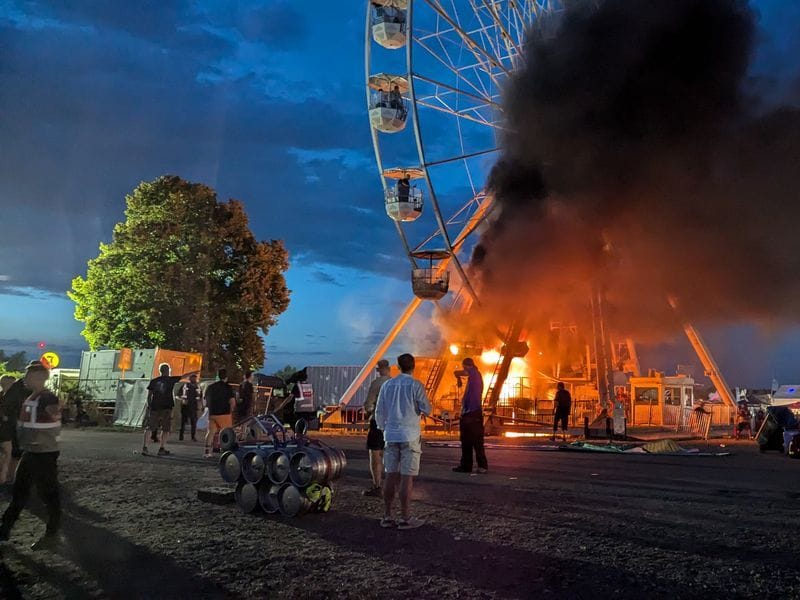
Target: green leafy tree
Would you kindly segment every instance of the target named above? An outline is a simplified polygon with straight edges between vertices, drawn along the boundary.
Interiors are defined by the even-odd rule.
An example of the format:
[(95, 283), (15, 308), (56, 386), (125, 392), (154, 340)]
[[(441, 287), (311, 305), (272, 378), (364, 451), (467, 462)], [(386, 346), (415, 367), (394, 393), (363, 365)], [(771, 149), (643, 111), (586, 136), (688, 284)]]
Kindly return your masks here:
[(284, 380), (284, 381), (296, 373), (298, 369), (291, 365), (287, 365), (273, 374), (273, 375), (280, 378)]
[(5, 350), (0, 350), (0, 365), (1, 363), (0, 372), (20, 372), (24, 370), (28, 362), (26, 352), (22, 351), (10, 354), (6, 354)]
[(251, 231), (242, 205), (239, 201), (218, 202), (214, 190), (204, 185), (191, 183), (174, 176), (163, 176), (153, 181), (141, 183), (126, 199), (125, 221), (115, 226), (111, 243), (101, 244), (99, 256), (89, 261), (86, 277), (75, 277), (68, 295), (75, 303), (75, 318), (85, 324), (82, 334), (92, 349), (100, 347), (160, 347), (204, 353), (204, 370), (209, 373), (222, 366), (234, 371), (262, 366), (265, 358), (263, 342), (259, 332), (266, 333), (288, 306), (290, 294), (283, 275), (288, 266), (288, 256), (282, 241), (257, 241)]

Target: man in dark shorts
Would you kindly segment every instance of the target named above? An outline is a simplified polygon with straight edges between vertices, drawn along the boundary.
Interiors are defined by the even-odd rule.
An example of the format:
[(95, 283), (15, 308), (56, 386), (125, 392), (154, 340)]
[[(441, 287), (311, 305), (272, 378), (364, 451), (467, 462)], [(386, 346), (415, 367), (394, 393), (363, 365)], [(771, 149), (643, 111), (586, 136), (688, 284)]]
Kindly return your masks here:
[(159, 456), (165, 456), (171, 454), (165, 447), (171, 428), (172, 411), (174, 406), (173, 391), (175, 385), (183, 376), (170, 376), (170, 366), (165, 363), (159, 366), (160, 376), (150, 381), (147, 388), (148, 392), (147, 404), (149, 410), (144, 434), (142, 455), (150, 454), (147, 445), (149, 432), (161, 430)]
[(370, 460), (369, 464), (372, 481), (372, 486), (363, 492), (365, 496), (376, 497), (382, 497), (383, 454), (385, 445), (383, 433), (377, 426), (374, 417), (378, 396), (381, 388), (390, 378), (390, 368), (388, 360), (382, 359), (375, 365), (379, 376), (371, 382), (364, 405), (365, 414), (369, 421), (369, 429), (367, 437), (367, 445)]
[[(235, 395), (233, 389), (227, 382), (227, 370), (223, 368), (218, 371), (218, 380), (206, 388), (204, 396), (205, 404), (209, 409), (209, 422), (205, 438), (205, 449), (204, 456), (208, 458), (212, 457), (211, 441), (215, 439), (215, 434), (223, 429), (232, 427), (232, 416), (235, 409)], [(214, 448), (216, 452), (220, 448)]]
[(253, 372), (250, 369), (244, 372), (244, 378), (239, 387), (238, 401), (236, 411), (236, 421), (240, 422), (250, 416), (253, 408), (254, 392), (254, 387), (252, 381)]
[(560, 421), (561, 424), (563, 441), (566, 441), (568, 422), (571, 409), (571, 394), (566, 390), (563, 382), (557, 383), (557, 390), (554, 401), (554, 416), (552, 440), (555, 441), (556, 437), (556, 432)]
[(179, 396), (181, 403), (181, 423), (179, 431), (179, 440), (184, 440), (186, 422), (188, 421), (190, 425), (191, 440), (196, 442), (196, 433), (200, 395), (200, 390), (197, 381), (197, 375), (191, 374), (188, 382), (181, 385)]
[(52, 549), (59, 544), (61, 515), (60, 494), (57, 473), (57, 461), (59, 454), (58, 438), (61, 428), (61, 412), (58, 398), (44, 386), (49, 376), (49, 370), (38, 361), (32, 361), (26, 369), (25, 383), (31, 394), (23, 401), (19, 415), (19, 441), (22, 453), (12, 490), (12, 500), (2, 517), (0, 528), (0, 541), (8, 540), (13, 526), (29, 499), (32, 487), (36, 487), (39, 495), (47, 509), (48, 516), (45, 535), (32, 545), (33, 550)]
[(21, 407), (26, 398), (30, 396), (32, 392), (26, 385), (24, 378), (20, 378), (10, 385), (3, 395), (3, 399), (0, 405), (0, 440), (5, 448), (10, 444), (10, 457), (5, 465), (4, 477), (0, 484), (8, 482), (13, 480), (17, 461), (21, 458), (22, 452), (18, 442), (17, 422)]

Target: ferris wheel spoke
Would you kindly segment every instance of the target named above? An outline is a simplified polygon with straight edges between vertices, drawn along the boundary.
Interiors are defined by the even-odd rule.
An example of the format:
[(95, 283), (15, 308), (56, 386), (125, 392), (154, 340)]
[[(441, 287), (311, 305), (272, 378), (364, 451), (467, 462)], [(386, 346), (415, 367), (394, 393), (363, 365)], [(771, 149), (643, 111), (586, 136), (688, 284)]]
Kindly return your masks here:
[(501, 106), (496, 102), (490, 98), (483, 96), (476, 95), (443, 82), (421, 74), (419, 73), (412, 73), (411, 75), (415, 78), (430, 84), (449, 90), (454, 93), (474, 100), (482, 104), (496, 109), (501, 111)]
[[(519, 54), (519, 49), (517, 45), (513, 43), (511, 35), (498, 12), (497, 4), (490, 4), (488, 0), (480, 0), (485, 8), (490, 15), (496, 26), (499, 30), (513, 67), (517, 66)], [(473, 1), (473, 5), (477, 12), (478, 7)]]
[[(448, 60), (444, 60), (427, 42), (427, 39), (414, 37), (414, 41), (432, 57), (440, 63), (460, 80), (472, 89), (474, 93), (488, 101), (491, 101), (491, 96), (489, 90), (487, 90), (480, 79), (478, 80), (481, 84), (480, 88), (463, 73), (470, 67), (459, 67), (454, 63), (442, 41), (442, 37), (435, 36), (429, 39), (436, 39)], [(466, 93), (461, 90), (460, 93)]]
[(500, 48), (500, 44), (492, 34), (496, 28), (496, 24), (492, 25), (487, 25), (481, 16), (481, 12), (475, 4), (470, 0), (470, 4), (473, 9), (473, 14), (480, 26), (478, 30), (467, 32), (471, 35), (476, 35), (484, 40), (486, 45), (490, 48), (493, 56), (502, 64), (504, 56)]
[[(438, 0), (425, 0), (425, 2), (449, 24), (461, 38), (479, 62), (484, 63), (484, 61), (493, 68), (503, 72), (505, 76), (511, 76), (511, 71), (504, 66), (496, 57), (491, 54), (450, 16)], [(498, 85), (501, 83), (491, 67), (485, 70), (491, 79)]]
[[(447, 220), (446, 225), (451, 226), (461, 224), (468, 224), (469, 226), (463, 228), (453, 241), (453, 249), (459, 249), (465, 240), (475, 229), (489, 213), (489, 206), (483, 206), (488, 200), (490, 204), (494, 200), (484, 190), (477, 194), (451, 217)], [(415, 252), (425, 247), (437, 238), (441, 236), (441, 232), (437, 228), (415, 248)]]
[(500, 150), (496, 147), (489, 149), (483, 150), (463, 155), (448, 158), (430, 162), (426, 162), (423, 166), (430, 167), (439, 166), (461, 160), (469, 159), (499, 151)]
[(437, 105), (425, 100), (418, 99), (416, 103), (420, 106), (444, 113), (479, 124), (481, 125), (499, 129), (499, 126), (487, 120), (483, 119), (464, 113), (459, 112), (445, 106)]

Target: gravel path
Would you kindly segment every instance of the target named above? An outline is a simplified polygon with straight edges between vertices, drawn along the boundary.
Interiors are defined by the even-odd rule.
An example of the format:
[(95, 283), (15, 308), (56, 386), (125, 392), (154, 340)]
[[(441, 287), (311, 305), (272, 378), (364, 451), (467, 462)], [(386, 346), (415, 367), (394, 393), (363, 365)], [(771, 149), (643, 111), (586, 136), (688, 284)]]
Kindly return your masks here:
[(380, 501), (360, 496), (368, 480), (366, 454), (360, 438), (332, 437), (328, 442), (345, 449), (348, 457), (347, 475), (338, 483), (332, 512), (289, 520), (277, 517), (241, 515), (233, 505), (219, 506), (196, 500), (197, 488), (221, 485), (214, 464), (201, 458), (201, 445), (174, 443), (172, 458), (139, 457), (140, 435), (95, 431), (66, 431), (62, 446), (61, 475), (64, 491), (66, 546), (56, 554), (28, 550), (44, 526), (37, 516), (24, 512), (10, 543), (0, 547), (0, 597), (5, 598), (549, 598), (800, 598), (800, 567), (796, 558), (795, 523), (800, 502), (799, 463), (773, 453), (760, 455), (751, 444), (728, 445), (733, 457), (681, 457), (625, 456), (504, 449), (490, 450), (490, 475), (470, 477), (449, 472), (460, 451), (452, 448), (425, 448), (422, 474), (416, 489), (416, 514), (428, 521), (422, 529), (407, 532), (379, 529)]

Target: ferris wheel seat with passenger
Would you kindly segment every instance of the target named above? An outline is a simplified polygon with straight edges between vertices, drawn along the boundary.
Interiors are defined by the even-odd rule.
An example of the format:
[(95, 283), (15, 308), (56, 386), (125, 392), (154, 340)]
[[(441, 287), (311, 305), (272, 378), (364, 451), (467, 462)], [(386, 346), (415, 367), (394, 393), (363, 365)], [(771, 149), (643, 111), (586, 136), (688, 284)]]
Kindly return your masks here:
[(406, 45), (406, 11), (408, 4), (408, 0), (372, 0), (371, 5), (371, 22), (372, 36), (375, 42), (388, 49), (397, 49)]
[(410, 222), (415, 220), (421, 215), (423, 207), (423, 191), (412, 181), (425, 177), (422, 168), (391, 168), (383, 171), (383, 175), (386, 180), (396, 180), (396, 185), (388, 185), (385, 189), (385, 206), (387, 214), (394, 220), (400, 222)]
[(370, 122), (375, 129), (385, 133), (394, 133), (405, 129), (408, 113), (408, 102), (406, 95), (409, 90), (408, 80), (403, 76), (383, 74), (370, 76), (368, 85), (370, 89), (369, 108)]
[(412, 272), (412, 290), (417, 297), (424, 300), (440, 300), (448, 293), (450, 274), (446, 267), (446, 261), (452, 256), (448, 250), (421, 250), (411, 253), (414, 258), (428, 261), (428, 267), (414, 268)]

